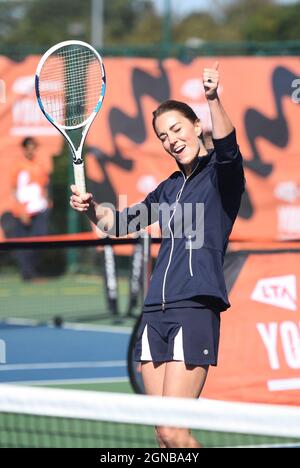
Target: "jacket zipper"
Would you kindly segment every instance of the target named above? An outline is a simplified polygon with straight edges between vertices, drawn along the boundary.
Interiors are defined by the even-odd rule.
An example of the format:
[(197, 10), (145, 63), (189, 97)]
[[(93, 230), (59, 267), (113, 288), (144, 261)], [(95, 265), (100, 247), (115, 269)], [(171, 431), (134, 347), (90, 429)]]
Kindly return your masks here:
[[(174, 234), (171, 228), (171, 222), (175, 214), (177, 206), (181, 197), (184, 188), (186, 183), (188, 180), (193, 174), (197, 168), (199, 164), (199, 161), (198, 163), (191, 174), (187, 178), (185, 175), (181, 170), (181, 172), (184, 178), (184, 182), (179, 192), (177, 193), (176, 198), (176, 203), (171, 217), (170, 218), (168, 225), (169, 230), (171, 234), (171, 242), (172, 242), (170, 255), (168, 264), (165, 273), (163, 282), (162, 293), (162, 308), (163, 312), (165, 309), (165, 305), (166, 301), (165, 296), (165, 290), (167, 274), (171, 264), (174, 247)], [(191, 276), (193, 276), (193, 273), (191, 267), (191, 248), (190, 250), (190, 268)], [(191, 247), (191, 243), (190, 246)]]
[(175, 215), (176, 211), (182, 192), (187, 180), (184, 175), (184, 182), (180, 190), (177, 194), (176, 197), (176, 201), (173, 213), (172, 214), (168, 223), (168, 227), (171, 234), (171, 241), (172, 245), (171, 246), (171, 250), (168, 264), (165, 273), (163, 282), (162, 295), (162, 300), (163, 298), (162, 305), (162, 309), (164, 312), (165, 308), (165, 301), (166, 303), (165, 296), (165, 289), (167, 274), (170, 267), (174, 248), (174, 234), (171, 228), (171, 222), (173, 218)]
[(190, 274), (192, 278), (193, 276), (192, 259), (192, 238), (190, 234), (189, 236), (189, 264)]

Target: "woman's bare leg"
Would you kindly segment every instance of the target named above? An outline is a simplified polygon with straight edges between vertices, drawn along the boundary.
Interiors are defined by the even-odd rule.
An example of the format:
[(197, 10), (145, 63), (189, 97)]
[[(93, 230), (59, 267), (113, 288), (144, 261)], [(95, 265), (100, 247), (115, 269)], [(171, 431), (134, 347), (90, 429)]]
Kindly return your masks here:
[[(165, 375), (166, 363), (154, 363), (150, 361), (148, 362), (142, 362), (142, 376), (145, 389), (147, 395), (162, 396), (163, 394), (164, 379)], [(161, 439), (156, 427), (156, 437), (160, 448), (166, 448), (166, 446)]]
[[(174, 397), (191, 398), (195, 399), (199, 397), (204, 386), (208, 372), (208, 367), (194, 366), (186, 365), (184, 362), (172, 361), (166, 363), (163, 387), (163, 396)], [(164, 427), (158, 427), (157, 431), (159, 439), (164, 443), (165, 447), (172, 448), (191, 448), (202, 447), (193, 437), (188, 429)]]

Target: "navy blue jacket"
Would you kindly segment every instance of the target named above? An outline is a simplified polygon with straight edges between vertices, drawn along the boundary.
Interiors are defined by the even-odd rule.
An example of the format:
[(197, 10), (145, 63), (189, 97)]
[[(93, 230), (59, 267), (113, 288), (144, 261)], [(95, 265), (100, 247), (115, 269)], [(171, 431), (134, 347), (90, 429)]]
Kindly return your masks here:
[[(230, 305), (227, 294), (223, 270), (224, 257), (233, 225), (238, 213), (245, 184), (242, 157), (237, 144), (235, 130), (230, 135), (222, 139), (213, 140), (214, 148), (207, 156), (199, 157), (192, 173), (187, 179), (182, 171), (177, 171), (164, 181), (139, 204), (116, 213), (115, 235), (122, 236), (140, 229), (158, 220), (162, 233), (162, 241), (155, 267), (151, 279), (149, 290), (145, 300), (145, 308), (149, 310), (169, 307), (175, 303), (187, 303), (196, 301), (203, 306), (209, 305), (221, 310), (227, 309)], [(164, 209), (169, 205), (173, 205), (168, 217)], [(204, 220), (204, 225), (199, 222), (202, 215)], [(199, 208), (204, 203), (204, 212)], [(138, 217), (143, 210), (144, 216)]]

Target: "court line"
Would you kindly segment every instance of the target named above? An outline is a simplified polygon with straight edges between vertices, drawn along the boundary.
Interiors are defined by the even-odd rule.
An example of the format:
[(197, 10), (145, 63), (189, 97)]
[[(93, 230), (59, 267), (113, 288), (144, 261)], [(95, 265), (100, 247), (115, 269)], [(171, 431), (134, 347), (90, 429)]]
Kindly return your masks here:
[(6, 363), (6, 342), (4, 340), (0, 339), (0, 364), (3, 365), (1, 364), (5, 365)]
[(11, 318), (9, 319), (5, 319), (1, 320), (0, 325), (0, 329), (1, 327), (1, 323), (6, 325), (25, 326), (36, 326), (38, 322), (36, 320), (30, 319), (23, 319), (15, 318)]
[(129, 377), (106, 377), (104, 378), (99, 378), (73, 379), (51, 380), (46, 380), (24, 381), (12, 381), (0, 382), (0, 385), (5, 385), (9, 384), (18, 385), (40, 386), (63, 385), (73, 384), (77, 385), (84, 384), (119, 383), (125, 382), (129, 382)]
[(132, 327), (123, 327), (111, 325), (87, 325), (79, 323), (77, 324), (73, 323), (65, 322), (62, 327), (62, 329), (68, 329), (82, 331), (100, 331), (113, 333), (117, 333), (130, 334), (132, 331)]
[[(9, 325), (24, 326), (33, 327), (42, 326), (52, 328), (56, 328), (64, 330), (88, 331), (97, 332), (106, 332), (113, 333), (130, 334), (132, 331), (132, 327), (125, 327), (110, 325), (88, 325), (81, 323), (76, 324), (69, 322), (64, 322), (60, 328), (57, 327), (50, 321), (43, 323), (30, 319), (20, 319), (17, 318), (13, 319), (8, 319), (2, 322)], [(1, 327), (1, 321), (0, 323), (0, 329)]]
[(127, 362), (124, 360), (120, 361), (102, 361), (78, 362), (46, 363), (24, 364), (2, 365), (0, 367), (0, 372), (15, 371), (20, 370), (24, 371), (41, 370), (57, 369), (96, 368), (122, 367), (127, 366)]

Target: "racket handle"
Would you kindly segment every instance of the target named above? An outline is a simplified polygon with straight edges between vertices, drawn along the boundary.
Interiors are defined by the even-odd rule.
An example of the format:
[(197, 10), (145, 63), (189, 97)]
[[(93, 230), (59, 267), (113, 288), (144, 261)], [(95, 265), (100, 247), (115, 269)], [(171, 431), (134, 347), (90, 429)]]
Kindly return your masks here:
[(80, 193), (80, 195), (84, 195), (86, 192), (85, 176), (84, 172), (84, 168), (83, 164), (73, 164), (74, 173), (75, 183)]

